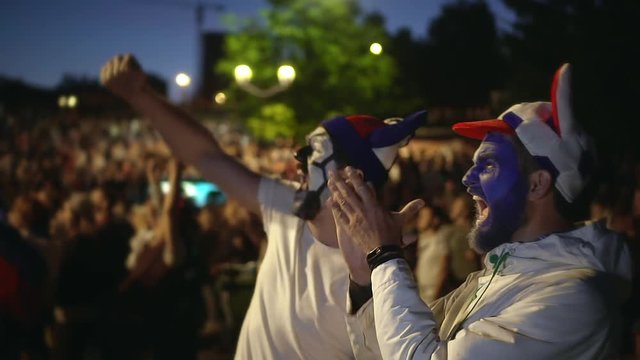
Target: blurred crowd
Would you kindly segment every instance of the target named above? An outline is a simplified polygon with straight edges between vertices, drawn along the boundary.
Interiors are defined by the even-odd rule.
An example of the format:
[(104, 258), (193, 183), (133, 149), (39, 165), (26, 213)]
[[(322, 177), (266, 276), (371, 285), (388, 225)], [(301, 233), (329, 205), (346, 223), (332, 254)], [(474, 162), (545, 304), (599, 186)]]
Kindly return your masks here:
[[(232, 353), (244, 312), (250, 300), (266, 239), (259, 218), (215, 190), (207, 195), (205, 202), (195, 201), (187, 183), (202, 180), (195, 171), (176, 162), (157, 133), (145, 121), (61, 117), (23, 128), (17, 119), (0, 119), (0, 358), (14, 357), (68, 359), (97, 358), (191, 359), (204, 352), (224, 358)], [(386, 207), (395, 211), (414, 198), (424, 198), (427, 205), (404, 231), (414, 242), (405, 252), (415, 272), (421, 295), (426, 302), (439, 297), (461, 284), (467, 275), (481, 267), (480, 257), (468, 247), (466, 235), (472, 226), (475, 208), (460, 181), (470, 163), (475, 146), (458, 139), (414, 139), (400, 154), (381, 197)], [(601, 185), (591, 208), (591, 219), (606, 218), (610, 227), (625, 234), (636, 258), (636, 285), (625, 311), (626, 353), (632, 353), (634, 337), (639, 338), (637, 269), (640, 238), (640, 164), (630, 161), (618, 165), (617, 183)], [(300, 175), (292, 155), (296, 146), (291, 140), (258, 143), (228, 124), (212, 121), (204, 121), (228, 154), (238, 157), (254, 171), (296, 181)]]

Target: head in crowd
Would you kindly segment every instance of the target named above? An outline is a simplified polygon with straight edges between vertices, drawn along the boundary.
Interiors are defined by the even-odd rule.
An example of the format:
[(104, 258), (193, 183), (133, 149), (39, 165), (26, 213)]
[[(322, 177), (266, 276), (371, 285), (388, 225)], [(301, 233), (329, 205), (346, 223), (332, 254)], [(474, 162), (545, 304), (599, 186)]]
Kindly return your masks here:
[(511, 107), (496, 119), (473, 122), (457, 123), (453, 128), (459, 135), (482, 140), (474, 156), (474, 164), (462, 179), (476, 203), (476, 222), (470, 234), (470, 244), (477, 252), (486, 252), (503, 243), (511, 241), (528, 227), (538, 226), (544, 222), (532, 220), (544, 218), (550, 222), (572, 223), (586, 207), (590, 191), (586, 190), (594, 167), (595, 153), (591, 139), (574, 119), (570, 101), (570, 67), (566, 63), (556, 73), (552, 87), (552, 102), (521, 103)]
[(59, 239), (70, 239), (80, 235), (89, 235), (95, 232), (96, 228), (96, 218), (93, 204), (88, 194), (79, 192), (77, 193), (72, 193), (62, 206), (56, 213), (52, 219), (50, 228), (52, 237)]
[(417, 230), (421, 232), (438, 230), (442, 225), (450, 223), (450, 219), (446, 212), (442, 207), (435, 205), (430, 205), (428, 204), (418, 211), (418, 216), (416, 220), (416, 226)]
[(109, 222), (111, 215), (111, 206), (112, 206), (110, 197), (105, 187), (98, 186), (92, 189), (89, 194), (90, 200), (92, 204), (94, 209), (95, 223), (102, 226)]
[(449, 213), (449, 217), (453, 223), (460, 225), (466, 225), (470, 224), (472, 215), (473, 202), (467, 195), (462, 194), (455, 197), (450, 206)]
[(328, 197), (327, 183), (329, 170), (341, 168), (350, 165), (362, 170), (366, 181), (370, 182), (377, 188), (381, 187), (387, 180), (387, 174), (397, 156), (398, 149), (406, 144), (417, 128), (425, 123), (426, 112), (422, 111), (410, 115), (403, 119), (399, 118), (392, 118), (383, 121), (371, 116), (364, 115), (338, 116), (325, 121), (317, 128), (307, 136), (307, 145), (298, 151), (295, 156), (301, 164), (301, 168), (306, 177), (306, 183), (298, 193), (294, 207), (294, 212), (298, 217), (308, 220), (313, 219), (320, 209), (322, 204)]
[(42, 224), (46, 222), (46, 208), (38, 201), (36, 197), (30, 194), (23, 194), (17, 196), (14, 200), (8, 213), (8, 222), (23, 234), (35, 234), (39, 236), (46, 236), (46, 227)]

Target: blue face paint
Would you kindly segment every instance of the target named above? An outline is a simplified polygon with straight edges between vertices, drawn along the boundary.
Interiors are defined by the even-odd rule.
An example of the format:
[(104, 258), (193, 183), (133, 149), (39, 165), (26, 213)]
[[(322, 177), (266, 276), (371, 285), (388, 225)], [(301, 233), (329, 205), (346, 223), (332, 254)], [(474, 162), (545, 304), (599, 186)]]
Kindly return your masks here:
[(513, 234), (522, 222), (528, 187), (528, 183), (520, 170), (516, 147), (507, 135), (496, 133), (488, 133), (478, 148), (474, 156), (474, 164), (465, 175), (462, 182), (468, 188), (468, 192), (473, 195), (477, 205), (476, 223), (469, 236), (470, 245), (478, 252), (487, 252), (501, 244), (510, 241)]

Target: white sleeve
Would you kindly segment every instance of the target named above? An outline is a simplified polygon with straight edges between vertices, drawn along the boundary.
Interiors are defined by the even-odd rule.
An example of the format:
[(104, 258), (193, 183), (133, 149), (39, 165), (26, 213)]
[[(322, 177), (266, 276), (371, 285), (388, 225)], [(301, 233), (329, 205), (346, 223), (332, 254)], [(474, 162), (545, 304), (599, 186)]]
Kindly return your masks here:
[(408, 264), (402, 259), (395, 259), (379, 265), (372, 273), (373, 299), (376, 330), (381, 353), (384, 359), (430, 359), (434, 360), (457, 359), (517, 359), (602, 358), (611, 336), (611, 330), (607, 311), (599, 296), (593, 293), (593, 286), (583, 279), (565, 280), (554, 283), (543, 283), (523, 291), (515, 302), (494, 315), (484, 317), (465, 325), (451, 341), (440, 341), (437, 325), (431, 310), (421, 301)]
[(260, 204), (260, 208), (265, 226), (270, 223), (274, 212), (292, 215), (293, 204), (296, 191), (294, 183), (285, 182), (279, 179), (268, 177), (262, 177), (259, 184), (258, 196), (258, 200)]
[[(355, 314), (348, 313), (346, 317), (347, 329), (355, 359), (360, 360), (373, 360), (382, 358), (378, 344), (374, 319), (373, 301), (370, 299), (365, 304), (361, 306)], [(350, 313), (351, 307), (350, 297), (347, 296), (347, 308)]]
[(395, 259), (386, 262), (375, 268), (371, 275), (372, 283), (375, 325), (381, 353), (384, 359), (408, 359), (417, 358), (428, 359), (441, 345), (438, 337), (437, 324), (431, 311), (421, 299), (410, 268), (405, 259)]

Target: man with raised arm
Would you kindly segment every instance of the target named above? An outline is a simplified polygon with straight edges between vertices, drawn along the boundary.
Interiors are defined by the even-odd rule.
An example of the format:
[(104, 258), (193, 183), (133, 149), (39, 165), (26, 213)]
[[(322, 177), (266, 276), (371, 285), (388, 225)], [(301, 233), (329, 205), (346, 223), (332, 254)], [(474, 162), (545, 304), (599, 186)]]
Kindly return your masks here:
[(347, 295), (350, 273), (360, 281), (369, 276), (367, 271), (359, 274), (358, 269), (349, 271), (338, 247), (335, 224), (330, 209), (324, 204), (329, 194), (326, 185), (328, 171), (348, 164), (362, 169), (366, 179), (379, 188), (386, 180), (388, 171), (395, 159), (398, 148), (406, 143), (417, 127), (424, 123), (425, 112), (414, 113), (403, 120), (382, 121), (370, 116), (339, 116), (324, 122), (307, 137), (308, 144), (295, 155), (306, 175), (304, 183), (296, 187), (278, 180), (254, 174), (234, 158), (224, 153), (214, 138), (202, 125), (163, 99), (151, 89), (140, 66), (130, 54), (113, 57), (102, 69), (101, 79), (107, 88), (124, 99), (139, 113), (149, 118), (162, 135), (178, 159), (197, 168), (204, 177), (215, 183), (229, 196), (262, 217), (268, 240), (268, 247), (259, 271), (253, 297), (243, 323), (235, 356), (239, 359), (351, 359), (353, 354), (345, 323)]
[(338, 227), (338, 239), (349, 260), (366, 253), (366, 263), (371, 271), (372, 301), (364, 305), (350, 322), (351, 339), (355, 339), (354, 349), (374, 351), (377, 346), (383, 359), (616, 359), (619, 307), (628, 293), (630, 282), (630, 255), (623, 241), (600, 222), (577, 225), (574, 217), (586, 203), (586, 189), (594, 162), (594, 152), (589, 138), (576, 122), (570, 105), (569, 64), (558, 69), (552, 89), (552, 102), (523, 103), (512, 106), (497, 119), (456, 124), (453, 128), (459, 135), (482, 140), (474, 156), (474, 163), (463, 178), (463, 183), (476, 203), (477, 215), (475, 226), (469, 236), (470, 245), (484, 256), (485, 269), (469, 275), (465, 283), (448, 295), (426, 306), (421, 300), (409, 267), (401, 254), (401, 219), (380, 208), (365, 181), (351, 167), (346, 170), (346, 181), (333, 171), (329, 183), (333, 213)]

